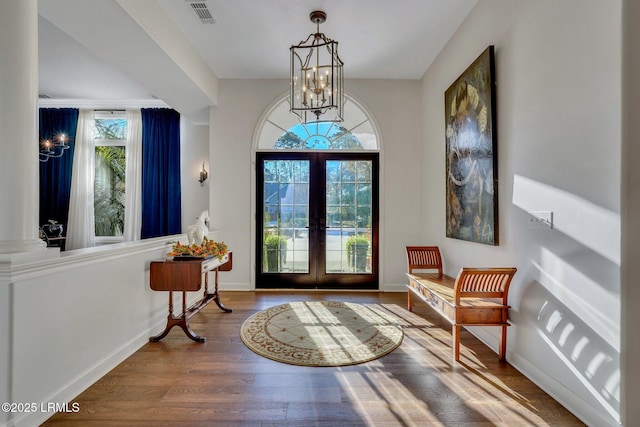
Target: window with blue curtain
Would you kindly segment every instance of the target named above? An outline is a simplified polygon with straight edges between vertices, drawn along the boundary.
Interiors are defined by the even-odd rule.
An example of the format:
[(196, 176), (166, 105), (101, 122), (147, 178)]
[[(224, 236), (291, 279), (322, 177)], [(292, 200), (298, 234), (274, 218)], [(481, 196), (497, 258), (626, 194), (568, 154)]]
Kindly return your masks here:
[(180, 171), (180, 114), (173, 109), (153, 108), (141, 108), (142, 126), (142, 181), (141, 185), (142, 199), (142, 223), (141, 238), (148, 238), (181, 233), (181, 194)]
[(70, 148), (66, 150), (61, 157), (53, 158), (40, 162), (39, 179), (40, 186), (39, 199), (39, 221), (40, 225), (46, 224), (49, 220), (53, 220), (65, 226), (67, 225), (69, 205), (75, 141), (79, 110), (74, 108), (40, 108), (39, 113), (39, 136), (40, 140), (53, 138), (57, 135), (62, 133), (68, 136)]

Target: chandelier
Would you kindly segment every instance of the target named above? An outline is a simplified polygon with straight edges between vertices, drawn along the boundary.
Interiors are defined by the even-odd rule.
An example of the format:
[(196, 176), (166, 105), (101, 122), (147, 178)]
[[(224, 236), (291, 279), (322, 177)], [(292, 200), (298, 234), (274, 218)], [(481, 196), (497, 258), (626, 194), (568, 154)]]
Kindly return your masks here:
[[(324, 117), (322, 121), (343, 121), (343, 64), (338, 55), (338, 42), (330, 39), (319, 31), (319, 25), (326, 21), (326, 13), (322, 11), (312, 11), (309, 16), (311, 21), (317, 25), (316, 34), (310, 34), (307, 39), (290, 48), (291, 56), (290, 111), (298, 116), (303, 123), (314, 121), (320, 121), (320, 116), (326, 113), (332, 113), (332, 117)], [(313, 113), (312, 120), (308, 120), (307, 113)]]
[(40, 147), (39, 158), (40, 162), (47, 162), (51, 158), (57, 158), (62, 157), (65, 151), (70, 148), (69, 142), (69, 138), (65, 133), (60, 133), (51, 138), (45, 138), (40, 141)]

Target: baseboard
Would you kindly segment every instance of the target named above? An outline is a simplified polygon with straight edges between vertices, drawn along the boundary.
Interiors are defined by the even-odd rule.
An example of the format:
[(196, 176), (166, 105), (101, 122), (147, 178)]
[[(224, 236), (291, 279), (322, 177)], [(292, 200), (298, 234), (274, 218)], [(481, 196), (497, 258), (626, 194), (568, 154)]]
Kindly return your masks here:
[(406, 283), (394, 284), (396, 283), (392, 283), (388, 284), (382, 284), (380, 287), (380, 291), (385, 292), (407, 292), (407, 285)]
[(218, 289), (221, 291), (252, 291), (251, 286), (249, 283), (219, 283)]
[[(153, 316), (153, 326), (142, 332), (128, 342), (124, 344), (78, 376), (72, 379), (57, 392), (47, 398), (45, 402), (52, 402), (61, 403), (68, 402), (70, 406), (76, 397), (126, 359), (142, 347), (149, 342), (149, 337), (155, 335), (155, 332), (162, 331), (166, 323), (166, 312), (163, 311)], [(55, 414), (55, 412), (50, 413), (46, 412), (36, 412), (24, 414), (0, 427), (18, 427), (39, 425)]]
[[(236, 283), (219, 283), (219, 291), (254, 291), (249, 283), (244, 283), (238, 282)], [(407, 292), (406, 283), (402, 283), (400, 284), (385, 284), (381, 285), (379, 290), (382, 292)]]
[[(511, 351), (507, 348), (507, 359), (508, 363), (548, 394), (555, 400), (586, 424), (590, 426), (603, 426), (620, 427), (621, 423), (612, 417), (605, 417), (600, 410), (584, 400), (555, 379), (531, 363), (524, 357), (515, 352)], [(498, 338), (490, 334), (485, 328), (479, 327), (467, 328), (472, 334), (486, 345), (495, 351), (498, 347)]]

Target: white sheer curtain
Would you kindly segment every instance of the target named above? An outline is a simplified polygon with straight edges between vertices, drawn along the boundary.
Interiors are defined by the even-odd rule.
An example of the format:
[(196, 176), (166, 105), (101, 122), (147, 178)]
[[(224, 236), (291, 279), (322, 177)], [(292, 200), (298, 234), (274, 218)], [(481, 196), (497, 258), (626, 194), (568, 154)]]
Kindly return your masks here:
[(94, 246), (95, 239), (94, 212), (94, 183), (95, 143), (93, 135), (94, 114), (93, 110), (80, 110), (78, 121), (74, 152), (69, 212), (66, 245), (67, 250), (77, 249)]
[(126, 165), (125, 200), (125, 208), (123, 236), (125, 241), (139, 240), (141, 235), (141, 222), (142, 218), (141, 199), (142, 143), (142, 134), (141, 115), (140, 110), (127, 110), (127, 132)]

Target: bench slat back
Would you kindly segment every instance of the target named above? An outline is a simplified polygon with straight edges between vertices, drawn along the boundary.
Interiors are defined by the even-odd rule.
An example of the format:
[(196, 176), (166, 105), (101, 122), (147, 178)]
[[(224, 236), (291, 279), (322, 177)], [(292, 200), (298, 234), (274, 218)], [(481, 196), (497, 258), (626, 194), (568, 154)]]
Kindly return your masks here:
[(498, 298), (502, 298), (505, 306), (507, 302), (508, 291), (511, 281), (517, 270), (516, 268), (462, 268), (459, 273), (456, 279), (454, 296), (458, 304), (461, 297)]
[(438, 246), (406, 246), (407, 253), (408, 267), (408, 272), (412, 273), (416, 270), (437, 270), (440, 277), (443, 273), (442, 266), (442, 260)]

